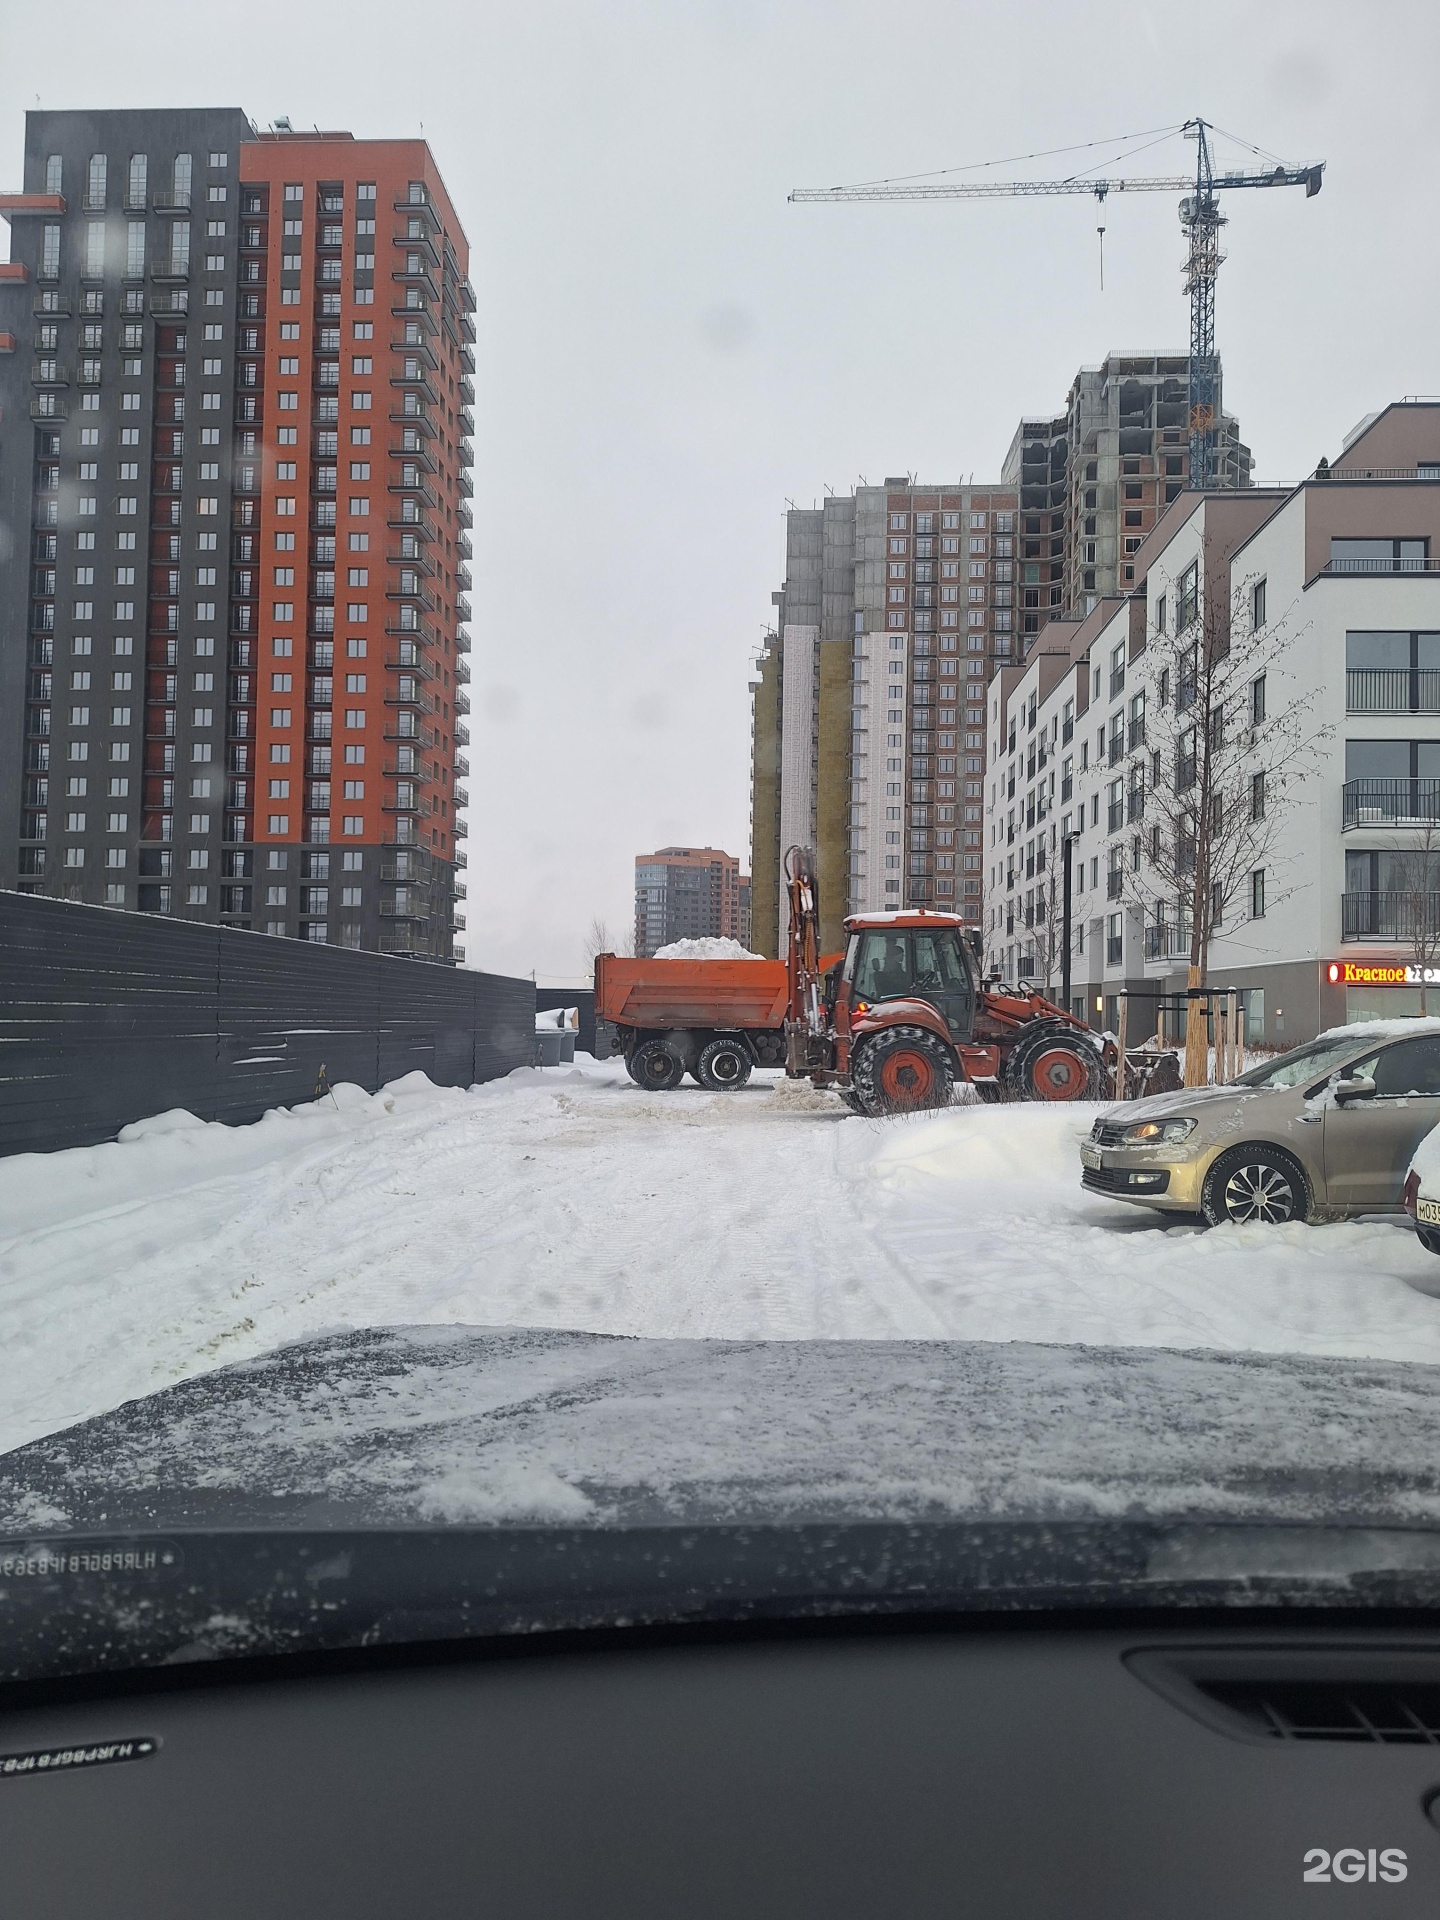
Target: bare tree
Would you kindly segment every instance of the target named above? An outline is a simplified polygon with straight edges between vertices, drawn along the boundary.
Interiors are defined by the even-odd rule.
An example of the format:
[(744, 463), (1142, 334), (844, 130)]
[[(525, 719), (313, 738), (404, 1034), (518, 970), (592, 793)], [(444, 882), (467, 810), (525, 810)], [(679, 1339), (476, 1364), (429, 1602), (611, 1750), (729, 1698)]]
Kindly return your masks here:
[(1411, 961), (1419, 974), (1421, 1015), (1428, 1013), (1428, 975), (1440, 962), (1440, 825), (1427, 817), (1413, 844), (1391, 858), (1391, 871), (1395, 882), (1396, 934), (1409, 943)]
[[(1321, 767), (1332, 728), (1314, 725), (1315, 688), (1281, 698), (1277, 672), (1303, 633), (1288, 614), (1273, 624), (1254, 622), (1252, 582), (1238, 584), (1230, 601), (1204, 593), (1198, 563), (1181, 576), (1174, 620), (1149, 639), (1148, 711), (1131, 715), (1127, 809), (1142, 834), (1141, 859), (1130, 873), (1127, 893), (1148, 924), (1158, 930), (1157, 951), (1188, 949), (1188, 987), (1206, 986), (1212, 937), (1237, 907), (1257, 916), (1293, 890), (1293, 877), (1279, 863), (1279, 842), (1286, 814), (1300, 803), (1300, 787)], [(1185, 1084), (1204, 1084), (1209, 1076), (1204, 1000), (1191, 996), (1187, 1010)]]
[(628, 957), (634, 953), (634, 933), (628, 933), (612, 939), (606, 922), (602, 916), (596, 916), (592, 921), (582, 941), (585, 972), (593, 972), (595, 957), (602, 952)]

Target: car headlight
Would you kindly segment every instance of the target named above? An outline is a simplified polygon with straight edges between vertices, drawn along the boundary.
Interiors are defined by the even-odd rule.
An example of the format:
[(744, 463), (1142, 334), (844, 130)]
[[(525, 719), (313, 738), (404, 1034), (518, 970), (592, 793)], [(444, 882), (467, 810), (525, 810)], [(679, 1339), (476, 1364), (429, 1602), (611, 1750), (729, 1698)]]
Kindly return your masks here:
[(1195, 1129), (1198, 1123), (1194, 1118), (1180, 1118), (1161, 1121), (1139, 1122), (1125, 1130), (1124, 1144), (1133, 1145), (1170, 1144), (1184, 1141)]

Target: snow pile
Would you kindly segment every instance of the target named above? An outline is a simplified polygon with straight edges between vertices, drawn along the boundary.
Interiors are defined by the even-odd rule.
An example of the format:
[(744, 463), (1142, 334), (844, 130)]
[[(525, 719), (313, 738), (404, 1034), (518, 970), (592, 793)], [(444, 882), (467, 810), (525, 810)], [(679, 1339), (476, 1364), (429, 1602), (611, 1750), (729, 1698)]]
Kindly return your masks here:
[(668, 959), (758, 960), (764, 957), (747, 950), (737, 941), (728, 937), (700, 937), (679, 940), (657, 949), (653, 957)]
[[(215, 1368), (339, 1326), (501, 1326), (705, 1341), (1012, 1342), (1287, 1354), (1440, 1363), (1440, 1265), (1400, 1220), (1207, 1231), (1082, 1189), (1078, 1147), (1100, 1109), (1087, 1105), (956, 1105), (942, 1112), (874, 1122), (849, 1115), (837, 1097), (760, 1068), (745, 1089), (717, 1095), (695, 1086), (655, 1095), (631, 1083), (623, 1064), (578, 1054), (573, 1067), (527, 1068), (472, 1090), (439, 1088), (415, 1074), (372, 1096), (355, 1087), (237, 1128), (160, 1115), (105, 1146), (0, 1161), (0, 1451)], [(564, 1497), (532, 1480), (536, 1501)]]

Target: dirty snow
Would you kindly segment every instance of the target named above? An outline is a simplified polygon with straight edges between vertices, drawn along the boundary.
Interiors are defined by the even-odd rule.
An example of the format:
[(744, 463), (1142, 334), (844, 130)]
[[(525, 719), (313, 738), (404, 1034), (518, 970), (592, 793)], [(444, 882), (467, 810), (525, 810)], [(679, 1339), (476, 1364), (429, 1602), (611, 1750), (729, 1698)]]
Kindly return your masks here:
[(663, 959), (717, 959), (756, 960), (764, 957), (744, 948), (742, 944), (732, 938), (708, 936), (682, 939), (658, 948), (652, 957)]
[(580, 1058), (574, 1068), (524, 1069), (479, 1089), (440, 1089), (414, 1074), (373, 1096), (355, 1088), (237, 1129), (163, 1115), (105, 1146), (0, 1161), (0, 1451), (216, 1366), (333, 1328), (416, 1323), (568, 1329), (680, 1339), (968, 1340), (1204, 1349), (1437, 1362), (1440, 1347), (1440, 1264), (1396, 1221), (1196, 1230), (1081, 1190), (1077, 1150), (1095, 1107), (958, 1106), (943, 1113), (873, 1123), (847, 1115), (837, 1098), (762, 1070), (738, 1093), (645, 1093), (619, 1064)]

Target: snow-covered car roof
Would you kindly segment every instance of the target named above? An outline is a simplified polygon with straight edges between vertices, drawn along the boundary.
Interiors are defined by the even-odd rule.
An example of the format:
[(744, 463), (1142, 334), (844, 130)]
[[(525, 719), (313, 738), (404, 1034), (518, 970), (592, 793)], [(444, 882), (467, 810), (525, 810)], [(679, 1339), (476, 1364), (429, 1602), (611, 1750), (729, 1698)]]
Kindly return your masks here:
[(1397, 1018), (1350, 1023), (1328, 1029), (1317, 1035), (1315, 1041), (1303, 1044), (1313, 1045), (1332, 1040), (1354, 1038), (1360, 1047), (1372, 1040), (1381, 1040), (1416, 1036), (1440, 1031), (1440, 1017), (1423, 1017), (1413, 1016)]
[(902, 927), (922, 926), (963, 927), (966, 923), (960, 916), (911, 907), (907, 909), (868, 911), (849, 916), (844, 921), (847, 930), (865, 926), (890, 924)]

